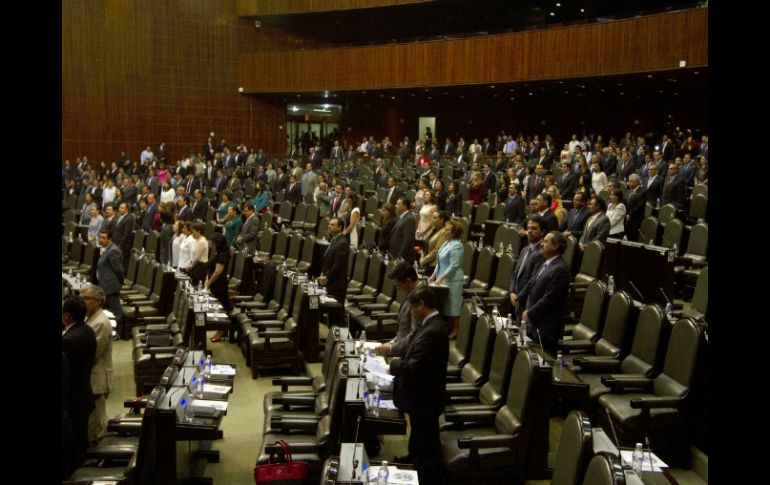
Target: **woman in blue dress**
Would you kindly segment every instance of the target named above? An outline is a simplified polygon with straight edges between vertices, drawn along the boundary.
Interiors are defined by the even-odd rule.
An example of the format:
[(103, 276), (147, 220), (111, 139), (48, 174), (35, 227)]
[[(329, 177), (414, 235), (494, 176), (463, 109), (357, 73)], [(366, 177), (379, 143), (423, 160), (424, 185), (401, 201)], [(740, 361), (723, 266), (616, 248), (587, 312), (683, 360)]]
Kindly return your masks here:
[(268, 210), (269, 195), (270, 197), (269, 191), (267, 190), (263, 181), (259, 180), (256, 184), (256, 194), (253, 199), (254, 209), (256, 213), (261, 214)]
[(464, 252), (461, 240), (463, 233), (463, 223), (457, 219), (450, 219), (446, 224), (450, 230), (450, 239), (440, 247), (437, 257), (437, 264), (433, 274), (428, 278), (428, 283), (448, 287), (448, 297), (440, 300), (439, 311), (449, 322), (449, 339), (454, 338), (457, 333), (462, 303), (462, 294), (464, 278), (462, 266)]

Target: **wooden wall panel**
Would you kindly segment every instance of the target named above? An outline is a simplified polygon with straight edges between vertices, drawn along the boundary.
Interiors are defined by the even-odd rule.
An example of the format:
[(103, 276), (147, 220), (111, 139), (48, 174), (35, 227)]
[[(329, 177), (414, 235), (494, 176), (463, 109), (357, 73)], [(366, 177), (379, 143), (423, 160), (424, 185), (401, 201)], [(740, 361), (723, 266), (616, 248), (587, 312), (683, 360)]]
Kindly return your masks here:
[(242, 16), (275, 15), (332, 11), (384, 7), (408, 4), (423, 3), (432, 0), (237, 0), (237, 15)]
[(134, 160), (146, 144), (156, 145), (164, 140), (174, 161), (193, 150), (200, 150), (210, 131), (232, 144), (244, 143), (263, 147), (268, 152), (283, 151), (285, 142), (274, 133), (285, 122), (284, 107), (239, 93), (235, 67), (241, 42), (253, 34), (235, 14), (235, 1), (182, 0), (173, 2), (100, 0), (70, 0), (62, 3), (62, 160), (84, 155), (93, 161), (113, 161), (123, 150)]
[(687, 60), (688, 67), (708, 65), (708, 9), (704, 8), (611, 22), (453, 40), (347, 48), (243, 53), (239, 57), (237, 76), (246, 92), (307, 92), (329, 90), (379, 89), (543, 80), (676, 69), (680, 60)]

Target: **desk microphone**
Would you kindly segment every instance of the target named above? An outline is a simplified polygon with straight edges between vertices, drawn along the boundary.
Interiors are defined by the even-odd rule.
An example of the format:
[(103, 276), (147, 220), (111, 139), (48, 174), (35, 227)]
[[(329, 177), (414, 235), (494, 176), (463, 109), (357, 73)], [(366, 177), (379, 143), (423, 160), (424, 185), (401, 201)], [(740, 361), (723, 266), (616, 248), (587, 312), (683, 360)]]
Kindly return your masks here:
[(666, 295), (662, 287), (659, 287), (660, 292), (662, 293), (667, 303), (667, 304), (671, 304), (671, 302)]
[[(652, 454), (650, 441), (649, 437), (645, 436), (644, 440), (647, 448), (648, 456), (650, 463), (650, 471), (654, 471)], [(655, 485), (656, 484), (655, 475), (653, 475), (653, 484)]]
[(537, 332), (538, 339), (541, 349), (543, 353), (543, 360), (545, 364), (545, 350), (543, 346), (541, 336), (538, 328), (535, 328), (536, 334)]
[(605, 408), (611, 430), (612, 431), (617, 451), (617, 456), (620, 460), (621, 456), (619, 442), (616, 433), (610, 412), (608, 408)]
[(645, 300), (641, 292), (640, 291), (633, 282), (634, 281), (628, 280), (629, 283), (632, 288), (633, 288), (640, 298), (640, 302), (644, 304)]
[(353, 456), (352, 465), (353, 467), (351, 479), (356, 479), (356, 470), (359, 464), (359, 460), (356, 457), (356, 449), (358, 444), (357, 442), (359, 430), (361, 422), (361, 418), (360, 414), (357, 418), (357, 423), (356, 432), (354, 440)]

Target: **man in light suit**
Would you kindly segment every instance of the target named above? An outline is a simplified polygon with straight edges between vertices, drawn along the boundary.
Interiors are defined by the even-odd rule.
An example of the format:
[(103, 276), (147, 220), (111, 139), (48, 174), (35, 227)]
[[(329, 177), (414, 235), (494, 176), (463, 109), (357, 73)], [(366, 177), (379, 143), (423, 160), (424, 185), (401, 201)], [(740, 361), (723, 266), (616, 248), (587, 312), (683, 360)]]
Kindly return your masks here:
[(251, 201), (247, 201), (244, 205), (243, 212), (245, 219), (240, 235), (236, 239), (236, 241), (241, 248), (246, 247), (249, 253), (254, 253), (257, 248), (257, 235), (259, 228), (258, 218), (255, 216), (255, 212), (253, 204)]
[(439, 416), (443, 413), (446, 390), (446, 380), (445, 375), (448, 358), (448, 332), (447, 323), (437, 311), (437, 299), (432, 289), (427, 286), (421, 286), (412, 292), (409, 298), (411, 315), (418, 325), (408, 342), (403, 358), (396, 358), (391, 361), (389, 371), (394, 377), (394, 403), (398, 409), (409, 414), (410, 425), (409, 454), (420, 477), (430, 477), (429, 483), (446, 483), (446, 469), (443, 461), (439, 436)]
[(567, 243), (566, 238), (556, 230), (546, 234), (541, 246), (541, 253), (544, 261), (537, 273), (529, 282), (523, 293), (526, 300), (526, 308), (522, 314), (522, 320), (526, 323), (528, 336), (535, 340), (542, 340), (543, 349), (552, 355), (556, 354), (557, 343), (563, 335), (569, 286), (571, 277), (570, 272), (562, 256), (565, 251)]
[(319, 214), (319, 218), (328, 217), (330, 209), (331, 204), (328, 192), (328, 185), (324, 182), (320, 182), (318, 190), (315, 196), (315, 203), (318, 207)]
[(644, 188), (641, 185), (639, 175), (634, 173), (629, 176), (626, 207), (626, 219), (624, 223), (625, 232), (629, 239), (635, 242), (638, 238), (638, 231), (644, 218), (646, 200)]
[(102, 230), (99, 235), (99, 242), (102, 248), (103, 248), (97, 262), (97, 269), (96, 274), (98, 284), (104, 292), (105, 296), (105, 307), (111, 311), (115, 316), (118, 328), (121, 339), (129, 339), (128, 331), (126, 331), (122, 307), (119, 296), (124, 279), (124, 270), (121, 250), (112, 241), (112, 232)]
[(396, 214), (398, 218), (395, 225), (388, 245), (390, 254), (394, 257), (399, 257), (412, 264), (415, 258), (414, 247), (416, 227), (417, 226), (415, 216), (409, 209), (412, 202), (402, 196), (395, 204)]
[(109, 319), (102, 309), (105, 299), (104, 291), (94, 284), (88, 284), (79, 291), (86, 305), (86, 324), (91, 327), (96, 337), (96, 354), (90, 380), (95, 407), (89, 418), (88, 427), (88, 438), (91, 443), (99, 440), (106, 431), (107, 427), (106, 401), (112, 386), (113, 373), (112, 356), (112, 332)]
[(319, 283), (327, 288), (328, 293), (332, 296), (343, 306), (345, 302), (348, 280), (348, 276), (347, 265), (349, 257), (350, 247), (350, 242), (347, 236), (343, 232), (345, 225), (342, 219), (335, 217), (330, 220), (328, 228), (328, 232), (331, 238), (331, 242), (324, 254), (321, 273), (324, 275), (318, 278)]
[(313, 197), (315, 190), (319, 183), (317, 174), (313, 170), (313, 166), (311, 163), (307, 163), (306, 167), (306, 171), (302, 176), (300, 186), (301, 184), (301, 194), (306, 203), (313, 204)]
[(338, 162), (342, 162), (344, 155), (344, 149), (339, 145), (339, 140), (335, 140), (334, 145), (332, 149), (330, 158), (334, 161)]
[(535, 274), (544, 260), (540, 252), (540, 247), (544, 232), (543, 230), (545, 224), (542, 218), (536, 215), (531, 218), (527, 223), (527, 235), (528, 245), (523, 248), (515, 265), (512, 271), (509, 286), (509, 292), (510, 302), (517, 321), (520, 319), (522, 311), (524, 310), (526, 302), (522, 297), (523, 291), (533, 274)]
[(579, 240), (579, 247), (581, 251), (584, 251), (587, 244), (594, 240), (598, 240), (604, 243), (608, 236), (611, 225), (609, 219), (606, 215), (606, 201), (598, 196), (589, 200), (588, 205), (588, 209), (591, 214), (586, 222), (583, 234)]

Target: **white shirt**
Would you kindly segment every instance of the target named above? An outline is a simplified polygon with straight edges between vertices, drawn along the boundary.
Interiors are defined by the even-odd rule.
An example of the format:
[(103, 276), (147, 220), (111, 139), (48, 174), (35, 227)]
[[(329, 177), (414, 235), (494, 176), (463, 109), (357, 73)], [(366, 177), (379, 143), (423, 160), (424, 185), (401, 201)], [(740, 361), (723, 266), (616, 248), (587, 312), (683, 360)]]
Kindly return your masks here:
[(187, 268), (190, 264), (192, 260), (193, 254), (193, 249), (195, 241), (191, 234), (188, 236), (184, 236), (180, 246), (180, 252), (178, 262), (178, 266), (181, 268)]
[(606, 214), (610, 221), (611, 227), (608, 235), (612, 235), (624, 232), (624, 223), (626, 212), (625, 204), (619, 203), (617, 204), (609, 204), (607, 209)]
[[(151, 151), (143, 150), (140, 155), (140, 165), (144, 165), (146, 163), (151, 163), (154, 153)], [(146, 162), (145, 163), (145, 159), (149, 159), (148, 158), (150, 159)]]
[(163, 203), (169, 202), (173, 202), (174, 199), (176, 194), (174, 189), (173, 188), (169, 188), (169, 190), (161, 192), (160, 202)]
[(116, 194), (116, 187), (114, 186), (112, 187), (105, 187), (102, 192), (102, 203), (103, 207), (113, 202), (115, 198)]
[(420, 326), (424, 326), (424, 325), (428, 320), (434, 316), (439, 314), (440, 313), (436, 310), (434, 310), (434, 311), (425, 317), (422, 321), (420, 325)]
[(192, 240), (192, 261), (195, 263), (199, 262), (204, 263), (208, 263), (208, 242), (206, 238), (201, 235), (197, 240), (190, 236)]
[(181, 245), (186, 237), (183, 235), (175, 235), (172, 240), (172, 244), (171, 248), (172, 252), (172, 258), (171, 265), (174, 267), (179, 267), (179, 262), (181, 250)]

